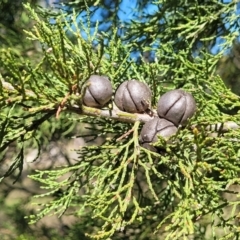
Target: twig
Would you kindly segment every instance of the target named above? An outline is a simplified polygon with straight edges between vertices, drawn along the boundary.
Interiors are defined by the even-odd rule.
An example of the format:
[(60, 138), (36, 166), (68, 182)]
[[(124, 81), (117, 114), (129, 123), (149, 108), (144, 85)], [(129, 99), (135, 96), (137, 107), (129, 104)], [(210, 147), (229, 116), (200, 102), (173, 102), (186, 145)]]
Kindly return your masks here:
[[(73, 106), (69, 106), (68, 109), (73, 112), (78, 113), (76, 114), (86, 115), (104, 118), (107, 118), (115, 120), (122, 122), (134, 123), (137, 121), (141, 121), (139, 122), (145, 123), (157, 116), (156, 110), (152, 110), (153, 114), (154, 115), (150, 116), (146, 113), (141, 114), (137, 113), (127, 113), (120, 110), (114, 105), (113, 109), (109, 110), (110, 109), (99, 109), (82, 106), (82, 109), (78, 108), (80, 107), (75, 105)], [(224, 123), (219, 123), (213, 124), (206, 126), (206, 130), (208, 131), (224, 133), (227, 132), (232, 129), (233, 130), (239, 129), (240, 127), (238, 124), (232, 121), (228, 121)], [(192, 128), (193, 128), (197, 126), (192, 126)]]
[(56, 113), (56, 118), (58, 118), (60, 114), (60, 113), (62, 110), (70, 95), (70, 93), (68, 93), (63, 99), (59, 105), (59, 106)]
[[(143, 114), (135, 113), (129, 113), (119, 110), (114, 104), (113, 109), (102, 109), (92, 108), (82, 105), (81, 107), (77, 105), (67, 105), (66, 102), (68, 95), (67, 95), (60, 104), (60, 107), (57, 112), (57, 116), (58, 116), (64, 105), (66, 110), (77, 113), (77, 114), (104, 118), (111, 119), (122, 122), (134, 123), (137, 121), (139, 121), (143, 123), (147, 122), (157, 116), (156, 110), (152, 110), (152, 114), (151, 116), (147, 113), (141, 113)], [(227, 132), (232, 129), (233, 130), (239, 129), (240, 127), (238, 124), (232, 121), (228, 121), (224, 123), (219, 123), (208, 125), (206, 128), (206, 130), (214, 132), (218, 132), (223, 133)], [(9, 91), (14, 91), (15, 89), (14, 88), (10, 83), (6, 82), (2, 79), (1, 78), (2, 86), (2, 87)], [(31, 96), (36, 95), (31, 91), (26, 91), (27, 95)], [(126, 134), (129, 135), (128, 131)]]
[(117, 141), (117, 142), (122, 140), (124, 138), (130, 135), (134, 130), (134, 128), (131, 129), (115, 140)]
[(154, 118), (157, 114), (158, 113), (154, 112), (153, 116), (150, 116), (146, 113), (141, 114), (137, 113), (130, 113), (124, 112), (120, 110), (114, 105), (113, 109), (101, 109), (91, 108), (83, 105), (82, 108), (76, 105), (72, 106), (68, 106), (67, 109), (78, 114), (92, 116), (98, 117), (111, 119), (116, 120), (122, 122), (134, 123), (137, 121), (143, 122), (144, 123)]

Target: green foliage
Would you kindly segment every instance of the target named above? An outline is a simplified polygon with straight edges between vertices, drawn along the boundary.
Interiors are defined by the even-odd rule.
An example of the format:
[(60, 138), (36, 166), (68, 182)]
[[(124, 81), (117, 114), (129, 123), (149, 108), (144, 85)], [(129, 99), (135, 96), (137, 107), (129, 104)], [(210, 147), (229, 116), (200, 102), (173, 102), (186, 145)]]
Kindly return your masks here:
[[(88, 237), (98, 239), (121, 239), (129, 234), (130, 229), (141, 229), (134, 233), (135, 239), (152, 238), (161, 239), (203, 239), (205, 234), (204, 228), (211, 224), (211, 239), (239, 239), (239, 229), (236, 221), (239, 217), (239, 189), (232, 191), (231, 186), (239, 184), (240, 156), (240, 129), (214, 130), (217, 124), (232, 121), (239, 125), (240, 114), (230, 115), (229, 111), (240, 106), (239, 97), (232, 93), (224, 84), (221, 78), (215, 74), (218, 61), (236, 38), (237, 33), (226, 29), (225, 22), (231, 27), (240, 18), (235, 13), (236, 1), (225, 4), (215, 1), (166, 1), (159, 1), (155, 3), (164, 10), (154, 14), (149, 23), (134, 22), (131, 26), (125, 39), (146, 35), (149, 42), (161, 39), (154, 63), (145, 62), (143, 58), (140, 64), (130, 60), (129, 53), (140, 44), (143, 52), (152, 50), (151, 44), (146, 44), (138, 39), (126, 42), (119, 38), (115, 27), (111, 33), (99, 33), (97, 25), (94, 35), (90, 35), (89, 30), (82, 24), (76, 23), (76, 15), (72, 14), (71, 25), (63, 12), (57, 15), (55, 24), (50, 24), (50, 17), (43, 10), (35, 11), (28, 5), (24, 5), (35, 24), (32, 30), (25, 30), (28, 40), (39, 41), (43, 49), (41, 58), (33, 61), (16, 53), (13, 48), (0, 48), (1, 77), (0, 152), (3, 162), (9, 146), (16, 144), (16, 155), (12, 157), (12, 166), (3, 174), (2, 179), (20, 169), (19, 176), (23, 167), (25, 149), (31, 146), (38, 149), (38, 157), (57, 133), (61, 136), (56, 139), (61, 141), (70, 137), (82, 137), (83, 133), (76, 133), (77, 125), (90, 124), (93, 138), (102, 137), (102, 144), (89, 144), (75, 150), (79, 157), (67, 165), (45, 170), (37, 170), (30, 178), (40, 183), (44, 193), (35, 196), (39, 209), (28, 217), (31, 224), (47, 215), (56, 214), (60, 217), (64, 214), (71, 214), (86, 222), (86, 233)], [(118, 113), (118, 118), (112, 119), (112, 103), (105, 108), (109, 115), (103, 115), (101, 110), (88, 108), (82, 104), (82, 97), (86, 87), (84, 83), (93, 72), (109, 76), (115, 89), (123, 80), (134, 78), (147, 83), (153, 92), (153, 107), (155, 107), (160, 95), (168, 90), (180, 87), (193, 94), (199, 109), (185, 128), (180, 128), (177, 134), (171, 138), (170, 143), (161, 138), (156, 144), (161, 150), (157, 154), (141, 147), (138, 139), (142, 123), (136, 120), (136, 114)], [(224, 41), (218, 54), (212, 55), (209, 49), (222, 31), (217, 32), (216, 26), (222, 27)], [(88, 35), (88, 39), (84, 41), (79, 30), (84, 28)], [(100, 42), (94, 50), (92, 42), (96, 39)], [(104, 38), (109, 38), (109, 43), (104, 45)], [(235, 198), (229, 198), (226, 194), (232, 194)], [(71, 27), (72, 23), (76, 27), (74, 32)], [(226, 208), (230, 211), (225, 217)], [(70, 31), (73, 38), (68, 37)], [(129, 121), (125, 123), (126, 115)], [(163, 19), (163, 24), (158, 23)]]

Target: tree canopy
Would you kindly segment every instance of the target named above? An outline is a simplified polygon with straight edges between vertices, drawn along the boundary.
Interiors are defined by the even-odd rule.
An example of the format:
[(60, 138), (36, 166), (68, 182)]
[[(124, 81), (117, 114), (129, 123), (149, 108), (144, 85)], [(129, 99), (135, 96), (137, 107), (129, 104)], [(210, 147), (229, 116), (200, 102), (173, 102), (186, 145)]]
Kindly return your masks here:
[[(44, 190), (42, 194), (34, 196), (39, 208), (27, 218), (32, 225), (48, 214), (56, 214), (60, 217), (64, 214), (71, 214), (79, 218), (80, 227), (87, 237), (97, 239), (189, 239), (239, 239), (239, 174), (240, 142), (239, 138), (240, 114), (238, 110), (240, 106), (239, 97), (226, 86), (216, 70), (219, 62), (231, 48), (233, 43), (239, 39), (239, 2), (235, 0), (229, 1), (206, 0), (152, 1), (133, 1), (132, 19), (128, 20), (121, 18), (123, 2), (106, 0), (92, 1), (75, 0), (66, 2), (53, 9), (37, 7), (34, 1), (26, 1), (20, 14), (10, 18), (0, 18), (1, 25), (0, 38), (0, 93), (0, 157), (1, 163), (11, 159), (10, 168), (1, 170), (0, 175), (2, 181), (11, 175), (15, 176), (15, 182), (21, 176), (27, 151), (31, 149), (37, 149), (37, 154), (31, 161), (39, 159), (44, 151), (49, 151), (50, 143), (58, 141), (66, 141), (73, 138), (83, 138), (88, 140), (87, 144), (76, 149), (76, 159), (68, 159), (67, 163), (54, 168), (38, 169), (29, 177), (39, 183)], [(152, 107), (155, 112), (159, 97), (170, 90), (182, 89), (193, 95), (197, 105), (197, 111), (184, 127), (179, 126), (176, 134), (167, 139), (160, 137), (154, 145), (160, 150), (156, 152), (144, 148), (138, 138), (144, 122), (151, 120), (152, 116), (146, 113), (127, 113), (116, 108), (113, 95), (111, 102), (102, 109), (88, 107), (82, 102), (88, 86), (86, 82), (92, 74), (105, 75), (110, 79), (115, 91), (124, 80), (136, 79), (148, 85), (152, 92)], [(7, 7), (11, 1), (6, 1), (1, 7)]]

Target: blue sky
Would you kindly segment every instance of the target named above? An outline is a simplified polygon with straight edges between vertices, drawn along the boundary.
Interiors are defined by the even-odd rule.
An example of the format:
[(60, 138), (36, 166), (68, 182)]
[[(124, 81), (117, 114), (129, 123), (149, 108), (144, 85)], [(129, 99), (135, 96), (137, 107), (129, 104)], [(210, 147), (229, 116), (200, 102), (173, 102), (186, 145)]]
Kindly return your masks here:
[[(158, 11), (158, 9), (156, 5), (151, 3), (148, 3), (142, 12), (139, 13), (137, 10), (137, 6), (138, 0), (122, 0), (122, 1), (119, 6), (118, 14), (119, 22), (119, 29), (118, 33), (120, 36), (124, 36), (124, 32), (125, 30), (124, 25), (131, 22), (131, 20), (138, 20), (139, 22), (139, 18), (143, 22), (147, 20), (144, 18), (144, 14), (154, 14), (154, 12)], [(104, 21), (105, 17), (106, 19), (110, 13), (114, 10), (115, 4), (113, 0), (105, 0), (105, 4), (110, 7), (108, 9), (99, 7), (98, 6), (94, 7), (90, 7), (90, 11), (94, 11), (95, 10), (94, 14), (92, 16), (91, 20), (93, 23), (99, 21), (99, 22)], [(59, 6), (58, 4), (59, 0), (41, 0), (41, 5), (45, 7), (51, 7), (55, 8)], [(111, 22), (105, 22), (101, 24), (100, 24), (98, 29), (101, 31), (106, 32), (111, 26)], [(139, 58), (140, 56), (140, 52), (136, 51), (135, 51), (131, 53), (131, 58), (135, 60)], [(85, 16), (86, 18), (86, 13), (82, 13), (77, 16), (77, 21), (84, 21)], [(87, 34), (83, 31), (82, 30), (81, 35), (86, 38)], [(93, 26), (90, 32), (93, 33), (95, 29), (95, 26)], [(152, 58), (154, 58), (154, 53), (151, 53)]]
[[(119, 24), (119, 35), (122, 36), (124, 35), (124, 25), (128, 23), (132, 20), (145, 21), (144, 14), (154, 14), (158, 9), (157, 5), (150, 3), (154, 1), (151, 1), (146, 5), (143, 11), (139, 12), (137, 10), (137, 6), (138, 0), (123, 0), (120, 4), (118, 12)], [(104, 21), (108, 16), (114, 9), (115, 2), (112, 0), (105, 0), (105, 4), (110, 7), (108, 9), (97, 7), (91, 7), (90, 10), (96, 12), (92, 16), (91, 20), (93, 23), (99, 21)], [(42, 5), (46, 7), (56, 7), (59, 0), (41, 0)], [(211, 50), (212, 53), (215, 54), (221, 50), (221, 45), (225, 40), (221, 38), (218, 38), (215, 46)], [(103, 31), (106, 32), (111, 26), (111, 22), (105, 22), (99, 25), (99, 31)], [(131, 54), (132, 59), (140, 57), (140, 53), (136, 51)], [(78, 16), (78, 21), (82, 20), (86, 17), (86, 13), (83, 13)], [(238, 15), (240, 13), (240, 1), (236, 10)], [(83, 30), (81, 33), (83, 37), (86, 37), (86, 34)], [(228, 3), (233, 0), (225, 0), (224, 3)], [(94, 25), (91, 30), (92, 34), (94, 31)], [(236, 31), (236, 28), (232, 28), (231, 31)], [(229, 27), (229, 25), (226, 21), (226, 27)], [(238, 24), (240, 29), (240, 19)], [(153, 59), (155, 54), (152, 54)]]

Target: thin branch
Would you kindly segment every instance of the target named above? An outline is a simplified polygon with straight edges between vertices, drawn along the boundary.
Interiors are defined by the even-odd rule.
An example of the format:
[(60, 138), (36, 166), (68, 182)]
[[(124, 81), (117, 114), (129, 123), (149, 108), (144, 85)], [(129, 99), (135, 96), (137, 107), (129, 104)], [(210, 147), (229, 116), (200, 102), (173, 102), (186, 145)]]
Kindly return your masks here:
[(129, 136), (134, 130), (134, 128), (131, 129), (115, 140), (118, 141), (116, 142), (120, 141), (125, 138)]
[[(81, 107), (77, 105), (65, 105), (66, 109), (72, 112), (76, 113), (80, 115), (84, 115), (97, 117), (111, 119), (122, 122), (133, 123), (137, 122), (135, 121), (141, 121), (139, 122), (145, 123), (151, 120), (155, 117), (158, 116), (156, 110), (151, 110), (151, 114), (145, 113), (139, 114), (141, 113), (130, 113), (124, 112), (120, 110), (113, 104), (113, 108), (111, 109), (101, 109), (93, 108), (82, 105)], [(232, 129), (233, 130), (239, 129), (240, 127), (238, 124), (232, 121), (228, 121), (224, 123), (220, 123), (212, 124), (206, 127), (206, 130), (214, 132), (224, 133), (227, 132)], [(15, 90), (13, 86), (9, 83), (2, 80), (2, 87), (9, 91), (13, 91)], [(34, 93), (32, 91), (26, 90), (26, 94), (33, 97)], [(192, 128), (193, 128), (197, 126), (192, 126)]]
[(143, 122), (143, 123), (147, 122), (157, 116), (157, 114), (156, 112), (151, 116), (146, 113), (141, 113), (143, 114), (137, 113), (130, 113), (124, 112), (120, 110), (114, 105), (113, 109), (101, 109), (91, 108), (83, 105), (82, 108), (76, 105), (72, 106), (68, 106), (67, 109), (78, 114), (92, 116), (98, 117), (111, 119), (116, 120), (122, 122), (134, 123), (137, 121)]

